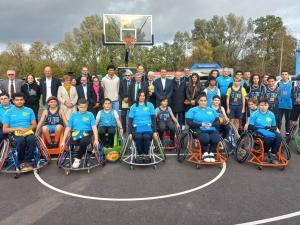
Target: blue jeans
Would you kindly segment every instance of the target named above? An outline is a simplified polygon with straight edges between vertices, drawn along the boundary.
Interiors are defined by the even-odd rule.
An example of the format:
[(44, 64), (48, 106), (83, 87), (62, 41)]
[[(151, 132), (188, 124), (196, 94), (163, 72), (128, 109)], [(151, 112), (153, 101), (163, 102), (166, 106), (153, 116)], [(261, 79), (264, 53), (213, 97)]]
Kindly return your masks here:
[(29, 135), (25, 137), (20, 136), (16, 136), (14, 137), (16, 142), (16, 147), (18, 154), (18, 158), (19, 162), (24, 162), (24, 161), (28, 162), (32, 162), (32, 161), (34, 158), (34, 152), (36, 148), (36, 141), (34, 135)]
[(152, 139), (152, 132), (139, 132), (134, 134), (134, 138), (136, 145), (137, 151), (139, 155), (146, 154), (148, 154), (150, 146), (150, 143)]
[(112, 109), (116, 110), (119, 114), (119, 101), (118, 100), (116, 101), (112, 101)]
[(264, 136), (263, 139), (265, 150), (266, 153), (271, 147), (271, 153), (273, 154), (277, 154), (282, 140), (281, 135), (277, 132), (273, 132), (275, 133), (275, 137), (268, 137)]

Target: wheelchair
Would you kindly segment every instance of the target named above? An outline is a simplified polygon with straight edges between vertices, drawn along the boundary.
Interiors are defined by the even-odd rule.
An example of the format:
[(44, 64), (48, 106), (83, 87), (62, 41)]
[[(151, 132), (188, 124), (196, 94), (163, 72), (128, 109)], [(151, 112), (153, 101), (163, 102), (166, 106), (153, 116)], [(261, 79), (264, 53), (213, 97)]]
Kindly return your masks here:
[(36, 147), (34, 153), (34, 157), (32, 160), (33, 165), (33, 169), (25, 170), (21, 170), (20, 165), (20, 163), (18, 159), (18, 153), (16, 148), (16, 144), (14, 143), (14, 139), (12, 135), (9, 135), (8, 138), (4, 139), (0, 144), (0, 171), (3, 173), (10, 174), (14, 174), (14, 178), (19, 178), (21, 174), (31, 172), (33, 171), (40, 172), (41, 168), (42, 168), (51, 162), (51, 157), (48, 151), (40, 137), (36, 136), (35, 135), (36, 143)]
[(150, 161), (146, 163), (142, 163), (136, 162), (136, 160), (140, 155), (138, 154), (136, 146), (134, 140), (128, 137), (125, 140), (120, 152), (121, 156), (120, 155), (121, 162), (123, 162), (129, 165), (131, 170), (136, 166), (153, 166), (155, 170), (156, 169), (158, 164), (166, 161), (166, 156), (160, 139), (158, 136), (155, 140), (153, 139), (152, 139), (149, 150), (148, 155)]
[(169, 151), (167, 150), (173, 151), (171, 150), (176, 150), (177, 146), (177, 142), (178, 142), (177, 140), (179, 136), (180, 136), (182, 131), (181, 130), (180, 128), (176, 128), (175, 133), (175, 135), (173, 143), (171, 143), (170, 134), (170, 130), (164, 131), (163, 136), (162, 144), (164, 151)]
[(71, 143), (71, 138), (72, 137), (68, 136), (64, 147), (61, 151), (59, 155), (57, 160), (57, 164), (58, 168), (60, 168), (64, 169), (65, 173), (65, 175), (69, 175), (71, 171), (87, 171), (88, 175), (91, 171), (91, 169), (101, 166), (105, 166), (105, 156), (103, 150), (100, 145), (96, 147), (92, 146), (93, 141), (88, 145), (82, 158), (81, 159), (79, 168), (72, 168), (72, 165), (74, 161), (74, 158), (72, 153), (79, 150), (79, 146)]
[(289, 147), (285, 139), (283, 138), (277, 154), (279, 162), (278, 164), (273, 164), (268, 162), (264, 162), (265, 153), (269, 153), (269, 150), (265, 148), (262, 136), (258, 134), (253, 132), (245, 131), (241, 136), (238, 142), (235, 155), (236, 160), (240, 163), (244, 163), (246, 161), (252, 164), (257, 165), (259, 170), (262, 170), (263, 167), (280, 167), (281, 170), (284, 170), (288, 164), (289, 159), (290, 160), (291, 156), (290, 152)]
[[(54, 148), (47, 148), (47, 145), (44, 143), (48, 143), (46, 141), (46, 139), (43, 134), (41, 137), (41, 138), (50, 155), (58, 155), (60, 154), (60, 150), (61, 140), (63, 139), (64, 131), (64, 129), (61, 133), (58, 145), (58, 147)], [(51, 141), (54, 142), (55, 138), (55, 134), (53, 133), (51, 134), (50, 135)]]
[(177, 160), (180, 162), (187, 161), (196, 165), (196, 168), (199, 169), (201, 165), (219, 165), (221, 169), (221, 165), (229, 159), (229, 154), (227, 145), (224, 139), (221, 137), (219, 142), (217, 146), (216, 153), (214, 153), (216, 161), (214, 162), (204, 162), (202, 159), (202, 151), (201, 144), (198, 138), (196, 138), (196, 134), (193, 130), (189, 129), (185, 129), (187, 130), (184, 130), (179, 138), (179, 140), (177, 148)]
[(106, 161), (109, 162), (115, 162), (119, 161), (120, 157), (121, 146), (123, 145), (124, 141), (124, 139), (122, 135), (120, 135), (120, 131), (118, 128), (117, 130), (114, 137), (114, 143), (113, 148), (105, 148), (101, 142), (100, 138), (99, 140), (100, 148), (102, 148), (105, 156)]
[[(221, 134), (223, 139), (226, 143), (228, 152), (230, 155), (234, 153), (237, 146), (237, 143), (240, 138), (240, 136), (239, 132), (236, 127), (231, 123), (233, 122), (229, 122), (225, 124), (222, 124), (222, 126), (219, 130), (219, 131)], [(228, 129), (228, 131), (226, 130), (224, 129)]]

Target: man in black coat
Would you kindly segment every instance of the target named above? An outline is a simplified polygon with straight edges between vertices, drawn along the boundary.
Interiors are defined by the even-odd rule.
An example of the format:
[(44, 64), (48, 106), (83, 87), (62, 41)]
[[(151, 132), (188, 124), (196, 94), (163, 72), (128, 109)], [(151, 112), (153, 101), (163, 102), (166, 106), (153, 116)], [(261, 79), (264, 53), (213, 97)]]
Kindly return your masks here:
[(78, 96), (78, 100), (82, 98), (86, 99), (88, 102), (88, 111), (91, 111), (92, 104), (91, 99), (92, 101), (91, 92), (91, 85), (88, 84), (88, 78), (86, 76), (82, 76), (80, 80), (80, 84), (76, 86), (76, 88)]
[(167, 73), (165, 69), (161, 69), (161, 78), (157, 79), (154, 83), (155, 89), (156, 102), (156, 106), (158, 107), (160, 103), (160, 100), (164, 97), (168, 98), (169, 105), (171, 105), (171, 98), (173, 91), (173, 81), (170, 79), (169, 79), (166, 77)]
[(129, 94), (128, 98), (129, 102), (129, 106), (130, 106), (136, 102), (138, 96), (138, 92), (141, 88), (145, 93), (146, 95), (146, 99), (148, 98), (148, 94), (147, 85), (145, 82), (142, 82), (142, 75), (140, 73), (136, 73), (134, 78), (135, 78), (133, 82), (132, 80), (129, 90)]
[(186, 84), (185, 77), (181, 78), (181, 72), (176, 72), (173, 81), (173, 87), (172, 102), (171, 107), (175, 117), (177, 116), (178, 117), (178, 121), (181, 127), (183, 126), (181, 125), (185, 125), (185, 108), (184, 101), (186, 98), (186, 94), (185, 96), (186, 90)]
[(155, 107), (156, 103), (155, 89), (154, 84), (154, 72), (150, 71), (148, 73), (147, 79), (148, 78), (146, 82), (147, 84), (148, 94), (149, 98), (148, 96), (148, 101), (152, 103)]
[(121, 79), (120, 83), (119, 92), (120, 100), (121, 112), (121, 116), (122, 126), (125, 133), (127, 129), (127, 122), (126, 124), (127, 115), (130, 106), (129, 105), (129, 92), (130, 86), (133, 81), (132, 80), (132, 74), (130, 71), (126, 71), (124, 74), (124, 79)]
[(60, 79), (52, 76), (52, 70), (50, 66), (46, 66), (44, 70), (44, 75), (45, 75), (40, 81), (40, 85), (42, 96), (42, 100), (44, 105), (45, 105), (48, 98), (52, 96), (58, 97), (57, 96), (57, 94), (59, 86), (61, 86), (61, 82)]

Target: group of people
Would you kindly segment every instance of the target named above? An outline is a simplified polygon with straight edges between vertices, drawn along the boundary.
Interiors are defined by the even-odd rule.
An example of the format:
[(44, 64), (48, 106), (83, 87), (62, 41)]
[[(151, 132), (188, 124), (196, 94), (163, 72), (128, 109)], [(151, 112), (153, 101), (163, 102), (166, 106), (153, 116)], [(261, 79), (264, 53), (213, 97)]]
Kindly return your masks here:
[[(43, 133), (49, 148), (59, 147), (59, 139), (63, 131), (62, 148), (67, 138), (71, 133), (71, 141), (80, 146), (72, 166), (78, 169), (83, 152), (94, 136), (93, 145), (97, 146), (100, 140), (104, 147), (113, 148), (117, 128), (120, 134), (128, 133), (130, 138), (134, 138), (139, 156), (138, 161), (146, 162), (150, 160), (148, 153), (151, 140), (158, 137), (162, 139), (165, 132), (169, 130), (170, 140), (174, 143), (176, 129), (181, 129), (187, 126), (194, 131), (194, 135), (199, 139), (204, 153), (203, 160), (207, 162), (215, 162), (214, 152), (221, 136), (220, 130), (227, 129), (226, 124), (230, 121), (239, 129), (245, 129), (254, 130), (264, 136), (264, 142), (271, 147), (273, 153), (265, 158), (273, 163), (278, 163), (277, 154), (281, 138), (279, 132), (283, 115), (285, 116), (285, 132), (289, 131), (290, 119), (294, 125), (297, 121), (300, 111), (300, 76), (295, 83), (291, 81), (287, 71), (282, 72), (280, 81), (276, 82), (276, 77), (268, 75), (262, 76), (248, 72), (236, 71), (234, 75), (230, 75), (228, 67), (223, 69), (222, 74), (217, 70), (212, 70), (205, 84), (200, 81), (200, 77), (197, 73), (190, 74), (189, 68), (184, 68), (184, 73), (176, 72), (173, 79), (168, 79), (166, 69), (161, 69), (159, 78), (155, 79), (153, 71), (145, 73), (143, 66), (138, 66), (135, 75), (129, 70), (125, 71), (122, 78), (116, 75), (117, 68), (111, 64), (107, 68), (107, 75), (100, 81), (97, 76), (90, 76), (88, 69), (83, 66), (81, 75), (78, 79), (67, 74), (63, 78), (63, 83), (57, 78), (52, 75), (52, 69), (48, 66), (44, 68), (44, 76), (38, 84), (33, 75), (27, 75), (25, 82), (16, 78), (15, 70), (7, 70), (8, 79), (0, 82), (0, 120), (3, 127), (0, 131), (0, 138), (5, 139), (9, 133), (14, 140), (23, 169), (32, 166), (29, 159), (33, 159), (33, 151), (35, 144), (34, 134)], [(44, 109), (38, 121), (39, 101), (41, 97)], [(54, 142), (49, 135), (54, 133), (55, 137)]]

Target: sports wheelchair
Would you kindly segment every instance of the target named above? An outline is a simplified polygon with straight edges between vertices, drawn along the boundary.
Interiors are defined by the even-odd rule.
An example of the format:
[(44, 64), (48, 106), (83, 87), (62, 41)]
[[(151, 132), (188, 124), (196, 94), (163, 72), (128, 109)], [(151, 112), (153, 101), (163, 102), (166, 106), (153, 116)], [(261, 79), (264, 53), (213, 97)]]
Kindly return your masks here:
[(114, 143), (113, 148), (107, 148), (102, 145), (100, 138), (99, 140), (100, 148), (104, 150), (103, 151), (105, 156), (106, 161), (111, 162), (117, 162), (120, 158), (120, 153), (122, 144), (123, 146), (124, 140), (124, 139), (122, 135), (121, 134), (119, 129), (117, 129), (117, 130), (114, 137)]
[(198, 138), (197, 139), (196, 134), (197, 133), (192, 130), (187, 128), (182, 133), (178, 140), (177, 147), (177, 159), (179, 162), (183, 162), (185, 160), (191, 163), (196, 164), (196, 168), (199, 169), (201, 165), (220, 165), (220, 166), (229, 159), (229, 154), (228, 150), (227, 145), (224, 139), (221, 137), (216, 149), (216, 152), (214, 153), (216, 162), (206, 162), (202, 160), (202, 156), (203, 154), (200, 142)]
[(14, 137), (12, 135), (8, 135), (8, 138), (4, 139), (0, 144), (0, 171), (3, 173), (14, 174), (14, 178), (19, 178), (19, 176), (23, 173), (25, 173), (35, 171), (39, 172), (41, 168), (42, 168), (51, 162), (51, 157), (46, 147), (40, 137), (36, 136), (35, 135), (36, 145), (34, 152), (34, 159), (33, 157), (32, 162), (33, 166), (32, 169), (28, 169), (24, 170), (20, 167), (21, 165), (18, 158), (18, 154)]
[(263, 167), (280, 167), (281, 170), (284, 170), (287, 165), (289, 160), (291, 157), (289, 147), (285, 139), (283, 137), (277, 154), (279, 163), (277, 164), (273, 164), (269, 162), (264, 162), (265, 153), (269, 154), (269, 150), (265, 148), (264, 142), (263, 141), (263, 137), (255, 132), (245, 131), (241, 136), (238, 142), (235, 155), (236, 160), (240, 163), (244, 163), (246, 161), (255, 165), (257, 165), (259, 170), (262, 170)]
[(64, 169), (65, 173), (65, 175), (69, 175), (71, 171), (87, 171), (88, 175), (90, 173), (91, 169), (101, 166), (105, 166), (105, 156), (103, 150), (100, 145), (96, 147), (92, 147), (93, 140), (87, 147), (84, 154), (80, 161), (80, 166), (77, 168), (72, 168), (72, 165), (74, 161), (74, 156), (73, 158), (74, 151), (78, 151), (79, 150), (79, 146), (75, 144), (72, 143), (71, 138), (72, 137), (68, 136), (64, 147), (61, 151), (58, 158), (57, 162), (57, 166)]
[(156, 139), (152, 139), (150, 146), (149, 151), (147, 156), (149, 157), (149, 162), (142, 162), (144, 163), (137, 162), (137, 158), (141, 156), (138, 154), (136, 146), (134, 140), (127, 136), (125, 139), (124, 144), (123, 144), (120, 152), (121, 156), (121, 162), (123, 162), (130, 165), (130, 169), (134, 169), (134, 166), (153, 166), (155, 170), (156, 169), (158, 164), (166, 161), (166, 156), (160, 139), (158, 136)]

